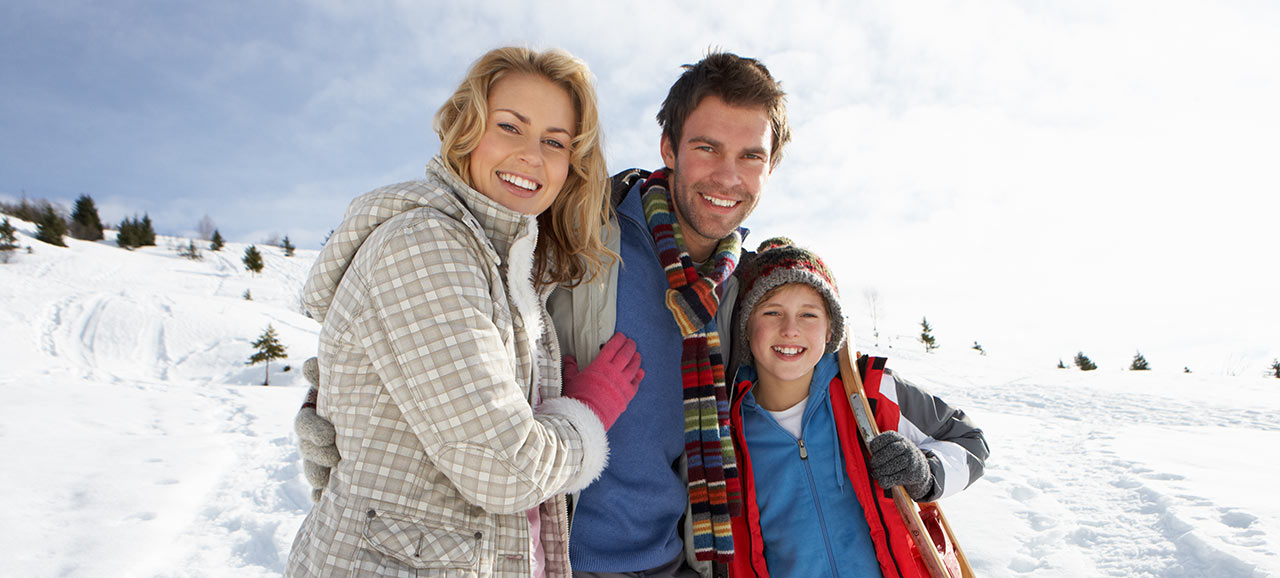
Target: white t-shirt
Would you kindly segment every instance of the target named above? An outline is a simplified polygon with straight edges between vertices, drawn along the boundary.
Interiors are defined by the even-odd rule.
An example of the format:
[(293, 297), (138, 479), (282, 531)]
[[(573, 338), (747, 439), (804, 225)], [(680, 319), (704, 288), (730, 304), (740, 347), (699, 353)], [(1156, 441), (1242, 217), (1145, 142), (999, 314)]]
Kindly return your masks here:
[(807, 396), (789, 409), (778, 411), (765, 410), (772, 416), (776, 422), (798, 439), (802, 438), (802, 420), (805, 408), (807, 405)]

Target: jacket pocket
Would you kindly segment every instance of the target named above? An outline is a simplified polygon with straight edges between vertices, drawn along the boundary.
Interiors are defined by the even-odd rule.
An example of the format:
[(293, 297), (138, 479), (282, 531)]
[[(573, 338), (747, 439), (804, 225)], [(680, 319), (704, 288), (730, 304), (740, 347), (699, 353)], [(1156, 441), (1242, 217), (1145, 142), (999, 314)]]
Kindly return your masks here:
[(362, 541), (365, 546), (406, 566), (423, 569), (477, 570), (482, 532), (453, 526), (431, 520), (416, 519), (383, 510), (369, 509), (366, 515), (366, 522)]

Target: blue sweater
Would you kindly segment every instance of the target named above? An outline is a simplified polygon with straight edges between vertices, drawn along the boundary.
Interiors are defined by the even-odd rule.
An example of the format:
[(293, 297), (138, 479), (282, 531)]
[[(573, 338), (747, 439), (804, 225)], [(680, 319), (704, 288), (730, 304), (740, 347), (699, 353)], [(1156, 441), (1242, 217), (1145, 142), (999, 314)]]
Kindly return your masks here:
[[(756, 403), (753, 393), (746, 393), (741, 406), (743, 431), (753, 471), (768, 474), (766, 479), (756, 478), (755, 485), (765, 560), (771, 577), (879, 577), (881, 573), (865, 517), (845, 468), (829, 393), (829, 385), (840, 369), (834, 354), (826, 354), (818, 363), (811, 381), (808, 401), (802, 417), (801, 439), (797, 439)], [(744, 366), (738, 370), (736, 381), (756, 381), (755, 368)]]
[(610, 460), (600, 479), (581, 492), (572, 517), (570, 556), (573, 570), (596, 572), (637, 572), (670, 562), (684, 551), (678, 523), (685, 512), (688, 493), (679, 471), (679, 461), (684, 451), (683, 389), (680, 368), (683, 338), (663, 300), (669, 286), (645, 223), (637, 184), (618, 207), (622, 264), (618, 280), (617, 330), (636, 341), (646, 375), (625, 411), (608, 431)]

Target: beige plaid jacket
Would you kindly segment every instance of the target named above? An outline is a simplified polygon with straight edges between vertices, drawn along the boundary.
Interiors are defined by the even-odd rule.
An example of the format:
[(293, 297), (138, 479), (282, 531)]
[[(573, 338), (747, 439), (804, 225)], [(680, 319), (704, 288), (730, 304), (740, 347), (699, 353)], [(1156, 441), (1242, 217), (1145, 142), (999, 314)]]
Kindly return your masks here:
[(321, 375), (318, 413), (335, 424), (341, 459), (327, 488), (295, 537), (285, 576), (531, 576), (532, 549), (528, 509), (539, 507), (547, 576), (569, 576), (565, 493), (579, 490), (598, 477), (608, 456), (603, 425), (584, 404), (561, 396), (560, 350), (545, 307), (547, 292), (536, 293), (530, 279), (537, 221), (505, 208), (462, 183), (436, 157), (428, 166), (427, 180), (383, 187), (356, 199), (322, 251), (304, 288), (304, 303), (322, 326), (318, 355)]

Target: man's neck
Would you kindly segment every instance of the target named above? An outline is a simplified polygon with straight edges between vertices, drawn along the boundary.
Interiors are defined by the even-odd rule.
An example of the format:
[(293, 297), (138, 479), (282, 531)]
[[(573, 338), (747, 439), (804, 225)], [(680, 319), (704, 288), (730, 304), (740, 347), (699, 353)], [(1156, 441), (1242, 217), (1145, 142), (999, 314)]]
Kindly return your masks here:
[(692, 260), (699, 264), (704, 263), (709, 259), (717, 243), (716, 241), (706, 241), (702, 239), (693, 240), (685, 236), (686, 250)]

